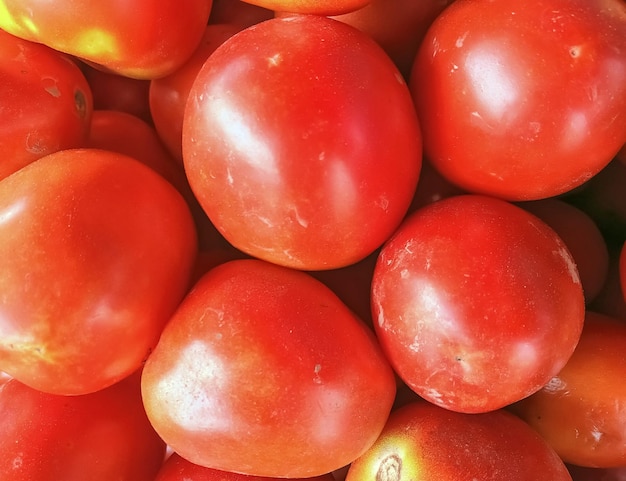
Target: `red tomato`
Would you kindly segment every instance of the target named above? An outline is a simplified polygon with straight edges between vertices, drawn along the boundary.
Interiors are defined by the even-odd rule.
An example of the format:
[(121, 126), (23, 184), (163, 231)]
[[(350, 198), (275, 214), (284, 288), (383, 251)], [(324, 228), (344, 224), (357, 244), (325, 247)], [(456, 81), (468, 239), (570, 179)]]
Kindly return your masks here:
[(366, 450), (377, 438), (389, 414), (395, 394), (395, 378), (372, 333), (327, 287), (308, 274), (255, 259), (233, 260), (214, 267), (198, 281), (167, 325), (157, 346), (146, 362), (142, 382), (145, 409), (154, 427), (173, 450), (191, 462), (215, 469), (259, 476), (282, 477), (310, 477), (330, 472), (346, 465)]
[[(192, 463), (174, 453), (166, 461), (154, 481), (278, 481), (278, 478), (251, 476), (231, 472), (227, 472), (204, 467)], [(329, 473), (319, 476), (304, 478), (292, 478), (291, 481), (334, 481), (332, 474)]]
[(420, 209), (408, 218), (382, 249), (373, 275), (372, 294), (374, 326), (384, 351), (398, 374), (417, 394), (442, 407), (461, 412), (483, 412), (503, 407), (538, 390), (562, 368), (574, 350), (581, 332), (585, 311), (583, 292), (575, 264), (563, 241), (541, 220), (520, 208), (503, 200), (477, 195), (460, 195), (436, 202)]
[(367, 5), (371, 0), (244, 0), (245, 2), (271, 10), (282, 12), (289, 12), (301, 14), (328, 15), (336, 15), (354, 11)]
[(196, 253), (196, 232), (190, 212), (181, 195), (163, 178), (139, 162), (124, 155), (98, 150), (63, 150), (38, 160), (0, 182), (0, 346), (0, 369), (33, 388), (56, 394), (83, 394), (105, 388), (138, 369), (156, 343), (163, 327), (188, 289)]
[(596, 467), (613, 467), (626, 466), (626, 385), (623, 381), (626, 377), (626, 323), (594, 312), (588, 312), (578, 346), (565, 367), (538, 392), (516, 404), (513, 408), (514, 412), (536, 429), (566, 462), (581, 466)]
[(381, 45), (396, 64), (405, 77), (409, 78), (412, 65), (418, 49), (430, 25), (434, 20), (452, 0), (372, 0), (366, 6), (357, 10), (334, 18), (355, 27), (371, 36)]
[(185, 107), (193, 82), (202, 66), (210, 54), (227, 39), (240, 30), (238, 26), (231, 24), (213, 24), (207, 26), (201, 43), (187, 62), (170, 75), (151, 81), (148, 94), (150, 111), (157, 132), (170, 153), (182, 164), (182, 129)]
[(295, 16), (269, 20), (248, 28), (231, 37), (210, 56), (195, 80), (188, 102), (183, 127), (183, 154), (185, 168), (192, 188), (216, 228), (236, 247), (253, 256), (282, 265), (309, 270), (333, 269), (353, 264), (370, 254), (384, 242), (402, 220), (414, 195), (421, 165), (421, 140), (418, 122), (408, 89), (397, 69), (378, 45), (365, 34), (340, 22), (317, 16)]
[(132, 376), (108, 388), (95, 393), (78, 396), (62, 396), (44, 393), (28, 387), (14, 379), (3, 382), (0, 388), (0, 479), (10, 481), (153, 481), (164, 459), (165, 445), (149, 423), (143, 408), (138, 375)]
[(20, 39), (0, 30), (0, 96), (2, 104), (0, 108), (0, 145), (2, 149), (2, 159), (0, 163), (0, 180), (39, 158), (57, 151), (81, 146), (87, 138), (93, 106), (92, 96), (89, 85), (79, 68), (67, 57), (45, 46)]
[(423, 128), (425, 153), (445, 177), (470, 192), (489, 194), (513, 200), (531, 200), (553, 196), (570, 190), (587, 180), (606, 166), (626, 140), (626, 3), (622, 0), (533, 0), (517, 3), (506, 0), (456, 0), (435, 20), (422, 44), (413, 68), (411, 86)]
[(109, 71), (130, 77), (144, 79), (156, 78), (171, 73), (186, 61), (198, 44), (208, 20), (212, 4), (212, 0), (185, 0), (183, 6), (179, 0), (135, 0), (119, 2), (96, 2), (89, 0), (68, 0), (51, 2), (47, 0), (3, 0), (0, 6), (0, 28), (19, 37), (41, 43), (89, 62)]
[(521, 207), (537, 216), (549, 225), (561, 238), (567, 246), (576, 264), (580, 276), (586, 303), (589, 304), (599, 293), (606, 282), (609, 266), (609, 253), (607, 245), (602, 233), (590, 215), (576, 207), (556, 198), (550, 198), (531, 202), (519, 203)]
[(407, 405), (392, 413), (380, 437), (370, 449), (350, 466), (346, 481), (399, 481), (428, 480), (535, 481), (539, 479), (554, 481), (571, 481), (566, 467), (549, 445), (524, 422), (504, 410), (472, 415), (449, 411), (423, 401), (418, 401)]

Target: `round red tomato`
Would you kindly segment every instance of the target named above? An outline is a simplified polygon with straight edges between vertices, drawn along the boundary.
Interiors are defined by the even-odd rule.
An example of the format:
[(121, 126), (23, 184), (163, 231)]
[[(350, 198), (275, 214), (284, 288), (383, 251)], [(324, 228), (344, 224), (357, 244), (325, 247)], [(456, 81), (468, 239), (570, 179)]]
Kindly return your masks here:
[(488, 194), (514, 200), (530, 200), (553, 196), (572, 189), (590, 178), (607, 165), (626, 140), (626, 4), (621, 0), (533, 0), (517, 3), (506, 0), (456, 0), (435, 20), (421, 46), (412, 71), (411, 86), (423, 128), (425, 153), (442, 174), (467, 191)]
[(311, 477), (331, 472), (348, 464), (367, 449), (377, 438), (390, 412), (396, 389), (395, 377), (373, 334), (331, 290), (308, 274), (255, 259), (230, 261), (213, 268), (198, 281), (165, 328), (158, 344), (146, 362), (142, 380), (144, 403), (148, 416), (156, 430), (173, 450), (191, 462), (210, 468), (258, 476), (281, 477)]
[(183, 161), (192, 188), (216, 228), (236, 247), (253, 256), (285, 266), (311, 270), (338, 268), (357, 262), (377, 249), (399, 225), (409, 206), (416, 187), (421, 166), (421, 133), (409, 90), (397, 68), (380, 47), (364, 33), (333, 19), (315, 16), (295, 16), (269, 20), (243, 30), (226, 40), (207, 60), (192, 86), (183, 124)]
[(372, 289), (374, 327), (384, 351), (399, 375), (417, 394), (442, 407), (463, 412), (484, 412), (505, 406), (538, 390), (563, 367), (573, 352), (580, 335), (585, 313), (585, 304), (579, 275), (570, 253), (555, 232), (535, 216), (504, 200), (478, 195), (459, 195), (430, 204), (411, 215), (382, 249), (374, 271)]
[(102, 389), (137, 370), (156, 343), (163, 327), (188, 289), (196, 255), (197, 243), (194, 221), (183, 198), (173, 186), (150, 168), (125, 155), (94, 149), (63, 150), (33, 162), (0, 182), (0, 356), (0, 369), (33, 388), (54, 394), (82, 394)]
[(534, 481), (541, 479), (556, 481), (571, 481), (566, 466), (547, 442), (524, 422), (506, 411), (500, 410), (478, 414), (469, 414), (453, 412), (420, 400), (406, 405), (393, 412), (378, 440), (365, 454), (350, 465), (345, 481), (481, 480)]
[(107, 388), (94, 393), (76, 396), (64, 396), (44, 393), (29, 387), (13, 379), (1, 380), (0, 388), (0, 478), (7, 481), (153, 481), (164, 459), (166, 446), (151, 426), (143, 408), (139, 374), (135, 374)]

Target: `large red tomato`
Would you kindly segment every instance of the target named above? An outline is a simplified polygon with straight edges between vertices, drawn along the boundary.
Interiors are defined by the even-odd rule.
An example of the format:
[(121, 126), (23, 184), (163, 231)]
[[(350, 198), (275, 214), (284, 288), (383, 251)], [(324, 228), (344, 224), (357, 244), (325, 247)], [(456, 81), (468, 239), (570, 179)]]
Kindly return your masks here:
[(153, 481), (164, 459), (166, 445), (151, 426), (143, 408), (138, 374), (134, 374), (107, 388), (94, 393), (77, 396), (64, 396), (44, 393), (28, 387), (14, 379), (0, 380), (0, 480), (13, 481)]
[(456, 0), (435, 20), (422, 44), (413, 68), (411, 86), (423, 128), (425, 152), (442, 174), (468, 191), (489, 194), (513, 200), (529, 200), (553, 196), (572, 189), (587, 180), (607, 165), (626, 140), (626, 3), (622, 0), (531, 0), (520, 3), (503, 0)]
[(154, 78), (171, 73), (189, 57), (199, 42), (209, 17), (212, 0), (185, 0), (183, 5), (179, 0), (136, 0), (114, 1), (66, 0), (52, 2), (48, 0), (3, 0), (0, 4), (0, 28), (22, 38), (42, 43), (60, 51), (70, 54), (119, 74), (142, 79)]
[(92, 94), (88, 83), (78, 66), (66, 56), (43, 45), (21, 39), (0, 30), (0, 147), (1, 151), (0, 168), (0, 179), (18, 170), (36, 159), (60, 150), (82, 146), (88, 135), (93, 107)]
[(348, 464), (367, 449), (377, 438), (390, 412), (396, 389), (395, 377), (373, 334), (331, 290), (308, 274), (255, 259), (230, 261), (213, 268), (197, 282), (166, 327), (157, 346), (145, 364), (142, 382), (145, 409), (154, 427), (173, 450), (190, 461), (211, 468), (259, 476), (284, 477), (309, 477), (331, 472)]
[(195, 260), (197, 240), (193, 219), (183, 198), (174, 187), (154, 171), (132, 158), (116, 153), (92, 149), (62, 150), (33, 162), (0, 182), (0, 347), (0, 369), (33, 388), (56, 394), (81, 394), (95, 391), (112, 384), (138, 369), (156, 343), (163, 327), (187, 291)]
[(570, 253), (556, 233), (538, 218), (518, 207), (503, 200), (479, 195), (462, 195), (448, 198), (423, 207), (410, 216), (383, 248), (374, 271), (372, 293), (374, 326), (383, 348), (399, 376), (419, 395), (440, 406), (463, 412), (483, 412), (503, 407), (538, 390), (564, 366), (578, 342), (585, 314), (585, 304), (579, 275)]
[(409, 91), (400, 73), (382, 49), (367, 35), (338, 21), (316, 16), (295, 16), (269, 20), (245, 29), (226, 40), (208, 59), (196, 78), (189, 97), (183, 127), (183, 160), (191, 186), (212, 222), (234, 246), (249, 254), (275, 263), (297, 268), (315, 270), (343, 267), (363, 259), (383, 243), (399, 224), (408, 208), (415, 190), (421, 165), (421, 134)]

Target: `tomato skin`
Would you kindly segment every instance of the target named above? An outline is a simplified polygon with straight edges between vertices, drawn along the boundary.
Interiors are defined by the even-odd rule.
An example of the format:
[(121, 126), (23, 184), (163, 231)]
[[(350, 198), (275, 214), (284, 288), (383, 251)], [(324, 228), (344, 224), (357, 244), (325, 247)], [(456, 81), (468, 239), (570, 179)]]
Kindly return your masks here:
[(423, 129), (425, 153), (444, 176), (469, 192), (488, 194), (512, 200), (533, 200), (558, 195), (579, 186), (606, 166), (626, 140), (626, 6), (622, 0), (533, 0), (518, 6), (506, 0), (460, 0), (452, 3), (434, 22), (422, 43), (414, 64), (410, 83)]
[(0, 30), (0, 97), (2, 101), (0, 112), (0, 144), (2, 148), (2, 160), (0, 164), (0, 180), (39, 158), (57, 151), (81, 146), (87, 137), (93, 108), (93, 101), (90, 88), (80, 69), (67, 57), (45, 46), (24, 40)]
[(84, 60), (93, 65), (118, 74), (139, 79), (151, 79), (169, 74), (181, 65), (191, 54), (199, 42), (209, 17), (212, 4), (211, 0), (186, 0), (183, 8), (178, 0), (136, 0), (121, 2), (93, 2), (89, 0), (65, 0), (61, 2), (50, 2), (46, 0), (32, 0), (25, 2), (18, 0), (5, 0), (0, 7), (0, 28), (19, 37), (41, 43)]
[(337, 15), (354, 11), (359, 9), (369, 4), (370, 0), (243, 0), (245, 2), (271, 10), (281, 12), (288, 12), (300, 14), (308, 14), (324, 16), (333, 15)]
[(13, 481), (112, 481), (153, 481), (164, 459), (165, 445), (151, 426), (145, 414), (140, 394), (139, 376), (135, 374), (108, 388), (95, 393), (79, 396), (62, 396), (44, 393), (28, 387), (14, 379), (3, 382), (0, 388), (0, 478)]
[(308, 274), (255, 259), (243, 259), (224, 263), (213, 268), (197, 282), (166, 327), (157, 346), (146, 362), (142, 380), (144, 404), (153, 426), (172, 449), (191, 462), (215, 469), (268, 477), (309, 477), (327, 473), (346, 465), (373, 443), (380, 432), (390, 411), (395, 393), (395, 378), (372, 333), (328, 288)]
[[(251, 476), (231, 472), (221, 471), (197, 465), (192, 463), (181, 457), (174, 452), (166, 461), (154, 481), (275, 481), (279, 478)], [(318, 476), (303, 478), (289, 478), (295, 481), (335, 481), (331, 473)]]
[(397, 481), (430, 480), (533, 481), (540, 479), (555, 481), (571, 481), (566, 467), (553, 450), (539, 435), (520, 419), (503, 410), (471, 415), (449, 411), (422, 400), (410, 403), (393, 412), (378, 440), (364, 455), (351, 464), (345, 481), (369, 481), (392, 480)]
[(563, 369), (544, 386), (540, 391), (512, 406), (512, 410), (542, 435), (566, 462), (581, 466), (604, 468), (626, 466), (626, 388), (623, 381), (626, 373), (626, 356), (623, 349), (626, 344), (626, 324), (621, 320), (589, 311), (580, 340), (573, 355)]
[(227, 39), (207, 60), (193, 84), (183, 122), (183, 160), (191, 187), (216, 228), (238, 249), (269, 262), (305, 270), (337, 269), (360, 261), (379, 247), (400, 223), (415, 191), (421, 166), (421, 134), (409, 91), (396, 67), (374, 41), (358, 30), (325, 17), (302, 15), (269, 20), (248, 28)]
[(418, 394), (439, 406), (462, 412), (483, 412), (503, 407), (538, 390), (562, 368), (573, 351), (580, 335), (585, 313), (584, 298), (579, 276), (570, 253), (558, 235), (542, 221), (519, 207), (500, 199), (477, 195), (458, 195), (423, 207), (410, 216), (383, 247), (375, 268), (372, 283), (372, 306), (375, 329), (383, 349), (398, 375)]
[(0, 369), (33, 388), (56, 394), (84, 394), (104, 388), (137, 370), (156, 342), (164, 325), (188, 289), (197, 250), (195, 225), (184, 199), (167, 181), (144, 165), (125, 155), (94, 149), (77, 149), (58, 152), (38, 160), (0, 182), (0, 292)]

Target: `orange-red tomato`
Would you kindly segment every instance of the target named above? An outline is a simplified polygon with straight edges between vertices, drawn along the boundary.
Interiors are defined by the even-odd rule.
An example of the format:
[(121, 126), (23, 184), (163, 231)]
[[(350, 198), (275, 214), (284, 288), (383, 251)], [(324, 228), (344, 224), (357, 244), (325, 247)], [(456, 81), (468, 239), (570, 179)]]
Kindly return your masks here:
[(109, 71), (134, 78), (149, 79), (169, 74), (179, 67), (192, 53), (198, 44), (208, 20), (212, 4), (212, 0), (185, 0), (183, 4), (177, 0), (135, 0), (120, 2), (81, 0), (67, 0), (51, 2), (47, 0), (4, 0), (0, 5), (0, 28), (22, 38), (45, 44), (55, 49), (72, 55)]
[(196, 283), (165, 328), (158, 344), (147, 360), (143, 371), (142, 388), (147, 414), (156, 430), (173, 450), (192, 462), (211, 468), (259, 476), (282, 477), (307, 477), (321, 475), (343, 467), (364, 452), (378, 437), (391, 410), (396, 388), (395, 378), (371, 331), (331, 290), (308, 274), (255, 259), (228, 261), (212, 268)]
[(60, 150), (82, 146), (88, 135), (93, 105), (90, 87), (80, 69), (68, 57), (45, 46), (18, 38), (0, 29), (0, 145), (2, 157), (0, 161), (0, 180), (37, 159)]
[(626, 386), (624, 382), (626, 376), (626, 322), (588, 311), (582, 335), (574, 353), (564, 368), (543, 387), (540, 391), (512, 406), (512, 410), (538, 431), (566, 462), (580, 466), (595, 467), (613, 467), (626, 466)]
[(0, 182), (0, 337), (0, 369), (33, 388), (56, 394), (83, 394), (96, 391), (112, 384), (138, 369), (156, 343), (163, 327), (188, 289), (196, 255), (197, 241), (194, 222), (185, 200), (172, 185), (148, 167), (125, 155), (96, 149), (72, 149), (51, 154), (32, 163)]

